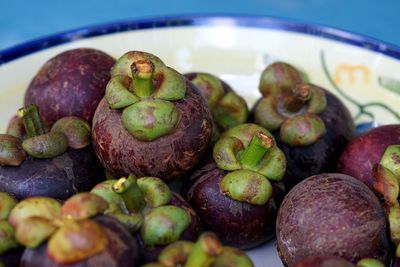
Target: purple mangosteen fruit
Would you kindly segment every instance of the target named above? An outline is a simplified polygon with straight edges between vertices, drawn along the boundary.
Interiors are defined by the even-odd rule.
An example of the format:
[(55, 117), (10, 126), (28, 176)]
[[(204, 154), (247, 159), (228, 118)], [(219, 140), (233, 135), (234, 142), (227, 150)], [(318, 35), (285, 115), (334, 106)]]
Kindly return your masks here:
[(170, 190), (167, 184), (160, 179), (155, 177), (142, 177), (138, 179), (133, 175), (127, 177), (123, 177), (118, 180), (108, 180), (97, 185), (93, 188), (91, 192), (104, 198), (109, 203), (109, 207), (104, 213), (116, 218), (125, 225), (138, 241), (142, 257), (145, 262), (154, 261), (163, 248), (169, 244), (178, 240), (196, 240), (202, 229), (200, 220), (188, 203), (181, 197)]
[(285, 187), (281, 181), (285, 173), (286, 161), (284, 154), (275, 144), (273, 136), (265, 129), (254, 124), (242, 124), (226, 131), (216, 143), (213, 150), (213, 160), (209, 162), (194, 172), (184, 185), (187, 189), (187, 199), (201, 219), (206, 229), (215, 232), (224, 244), (242, 249), (252, 248), (268, 240), (274, 235), (276, 215), (280, 203), (285, 193)]
[(81, 118), (73, 117), (65, 117), (57, 121), (47, 133), (35, 105), (30, 105), (19, 110), (18, 113), (26, 129), (25, 139), (21, 139), (9, 134), (0, 134), (0, 191), (8, 192), (18, 199), (22, 199), (32, 196), (47, 196), (62, 200), (66, 199), (75, 193), (89, 190), (96, 184), (104, 179), (104, 172), (95, 155), (90, 143), (90, 125)]
[(254, 122), (271, 131), (275, 137), (278, 145), (284, 152), (288, 161), (287, 171), (294, 184), (312, 175), (327, 172), (335, 171), (340, 156), (345, 146), (355, 135), (355, 127), (349, 111), (335, 95), (320, 87), (306, 82), (299, 71), (287, 64), (281, 63), (274, 63), (266, 68), (261, 77), (259, 89), (262, 96), (253, 109)]
[(350, 262), (355, 263), (364, 258), (374, 258), (388, 264), (391, 254), (391, 247), (388, 232), (388, 227), (384, 210), (375, 194), (364, 184), (351, 176), (335, 173), (325, 173), (310, 177), (297, 184), (285, 197), (279, 210), (276, 224), (277, 248), (280, 258), (285, 266), (291, 266), (296, 262), (306, 257), (313, 256), (335, 256), (342, 257)]
[(345, 174), (355, 177), (365, 183), (370, 189), (374, 189), (374, 183), (375, 181), (373, 169), (376, 164), (379, 163), (386, 149), (390, 145), (400, 145), (400, 124), (395, 124), (391, 125), (383, 125), (363, 133), (352, 140), (345, 148), (340, 158), (338, 165), (338, 171)]
[(35, 104), (39, 107), (45, 125), (51, 126), (56, 121), (61, 118), (68, 116), (74, 116), (82, 118), (91, 123), (95, 110), (99, 102), (104, 96), (106, 85), (110, 78), (110, 71), (115, 62), (115, 59), (103, 52), (92, 48), (79, 48), (66, 51), (59, 54), (47, 61), (33, 78), (25, 94), (24, 105)]
[(98, 106), (93, 119), (92, 134), (95, 151), (106, 170), (114, 177), (120, 177), (134, 173), (139, 176), (154, 176), (159, 177), (168, 182), (191, 169), (202, 157), (210, 141), (212, 130), (212, 118), (205, 100), (191, 82), (186, 79), (178, 72), (164, 64), (158, 57), (144, 52), (130, 51), (123, 55), (112, 68), (112, 77), (107, 86), (105, 96)]

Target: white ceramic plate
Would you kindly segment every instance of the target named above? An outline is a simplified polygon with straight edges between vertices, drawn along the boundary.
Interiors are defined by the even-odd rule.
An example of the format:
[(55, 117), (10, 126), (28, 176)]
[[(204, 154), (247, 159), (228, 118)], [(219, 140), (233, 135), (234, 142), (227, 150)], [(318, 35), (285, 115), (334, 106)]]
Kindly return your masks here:
[[(63, 51), (79, 47), (91, 47), (99, 49), (117, 57), (129, 50), (142, 50), (156, 54), (166, 63), (183, 73), (191, 71), (201, 71), (213, 73), (227, 82), (240, 94), (246, 98), (250, 108), (260, 95), (257, 89), (261, 71), (270, 63), (277, 60), (289, 62), (307, 73), (311, 81), (330, 90), (341, 98), (351, 111), (360, 131), (377, 124), (400, 123), (400, 49), (369, 38), (329, 28), (269, 18), (241, 17), (203, 17), (179, 17), (121, 22), (70, 31), (30, 42), (0, 52), (0, 132), (4, 132), (8, 120), (22, 104), (24, 91), (32, 78), (45, 61)], [(277, 267), (282, 266), (276, 252), (273, 240), (260, 247), (248, 251), (257, 267), (266, 266)]]

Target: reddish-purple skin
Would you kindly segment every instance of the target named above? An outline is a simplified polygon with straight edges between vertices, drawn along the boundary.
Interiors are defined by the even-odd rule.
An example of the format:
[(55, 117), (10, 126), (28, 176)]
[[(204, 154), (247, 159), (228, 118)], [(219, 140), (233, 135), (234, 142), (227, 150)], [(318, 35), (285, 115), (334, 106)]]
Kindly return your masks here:
[(384, 211), (378, 199), (366, 185), (351, 176), (335, 173), (326, 173), (313, 176), (301, 182), (292, 189), (285, 198), (278, 213), (276, 229), (277, 240), (276, 244), (279, 255), (285, 266), (291, 266), (296, 262), (306, 257), (330, 255), (341, 257), (353, 263), (357, 262), (363, 258), (375, 258), (387, 263), (390, 256), (390, 243), (388, 233), (388, 228)]
[[(179, 195), (173, 192), (173, 196), (170, 203), (172, 205), (182, 208), (188, 212), (189, 212), (191, 218), (191, 222), (188, 227), (184, 230), (179, 239), (180, 240), (196, 241), (198, 237), (203, 230), (202, 225), (198, 216), (191, 206)], [(157, 261), (157, 257), (166, 246), (157, 246), (151, 249), (150, 248), (146, 248), (140, 235), (140, 234), (136, 235), (141, 252), (143, 262), (147, 263), (148, 262), (152, 262)]]
[(234, 200), (229, 197), (222, 194), (219, 187), (219, 183), (228, 172), (218, 168), (214, 162), (210, 162), (199, 169), (189, 179), (189, 189), (187, 195), (187, 199), (202, 221), (205, 228), (216, 233), (222, 242), (226, 245), (236, 247), (240, 249), (248, 249), (259, 245), (272, 238), (274, 234), (277, 211), (286, 191), (283, 183), (272, 183), (273, 189), (273, 196), (265, 205), (252, 205), (247, 203)]
[(64, 52), (47, 61), (32, 80), (25, 94), (24, 105), (35, 103), (39, 108), (40, 113), (43, 120), (46, 125), (51, 125), (57, 120), (66, 116), (78, 116), (91, 123), (96, 107), (104, 95), (105, 89), (110, 77), (110, 71), (115, 62), (115, 59), (101, 51), (89, 48), (79, 48)]
[(102, 164), (109, 173), (115, 177), (119, 177), (134, 173), (138, 176), (152, 176), (159, 177), (168, 182), (188, 171), (198, 162), (205, 152), (211, 137), (212, 127), (212, 120), (210, 112), (205, 101), (191, 82), (186, 81), (186, 94), (183, 100), (177, 101), (173, 101), (180, 114), (180, 119), (176, 128), (171, 134), (161, 137), (149, 142), (140, 141), (132, 136), (124, 127), (121, 122), (121, 118), (122, 110), (112, 110), (105, 99), (101, 101), (97, 109), (93, 120), (92, 131), (93, 142), (96, 153)]
[(336, 166), (341, 154), (348, 143), (355, 135), (355, 126), (349, 111), (339, 99), (331, 93), (325, 90), (327, 98), (327, 109), (319, 115), (324, 122), (326, 129), (326, 134), (315, 143), (306, 147), (294, 147), (288, 146), (282, 143), (278, 131), (273, 132), (278, 145), (282, 149), (286, 156), (287, 160), (287, 174), (293, 178), (293, 185), (310, 176), (325, 172), (332, 172), (336, 171)]
[(138, 245), (134, 238), (130, 234), (117, 220), (108, 216), (102, 215), (94, 218), (94, 220), (105, 228), (109, 241), (106, 250), (83, 261), (73, 264), (64, 265), (56, 263), (47, 256), (47, 242), (34, 249), (26, 249), (22, 256), (20, 267), (133, 267), (140, 266), (140, 257)]
[(340, 158), (338, 165), (338, 171), (345, 174), (355, 177), (365, 183), (370, 189), (374, 190), (373, 186), (375, 179), (373, 175), (373, 168), (375, 164), (379, 163), (384, 152), (389, 145), (400, 144), (400, 124), (388, 125), (377, 127), (366, 132), (357, 137), (347, 145)]
[(355, 267), (355, 265), (344, 259), (339, 257), (331, 256), (312, 256), (314, 257), (309, 257), (299, 261), (293, 265), (291, 266), (294, 267)]
[(104, 171), (98, 161), (91, 147), (76, 150), (71, 149), (61, 155), (51, 159), (35, 159), (28, 157), (19, 167), (9, 166), (0, 166), (0, 191), (9, 193), (20, 200), (28, 197), (37, 196), (48, 196), (60, 200), (64, 200), (79, 192), (89, 191), (98, 183), (105, 179)]

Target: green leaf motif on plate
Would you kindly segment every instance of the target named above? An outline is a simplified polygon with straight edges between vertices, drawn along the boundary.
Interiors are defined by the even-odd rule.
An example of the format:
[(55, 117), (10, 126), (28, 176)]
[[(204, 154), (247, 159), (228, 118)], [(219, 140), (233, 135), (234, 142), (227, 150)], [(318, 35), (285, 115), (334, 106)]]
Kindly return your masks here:
[(381, 76), (378, 79), (379, 84), (384, 88), (389, 90), (397, 94), (400, 94), (400, 80), (398, 80), (393, 78)]

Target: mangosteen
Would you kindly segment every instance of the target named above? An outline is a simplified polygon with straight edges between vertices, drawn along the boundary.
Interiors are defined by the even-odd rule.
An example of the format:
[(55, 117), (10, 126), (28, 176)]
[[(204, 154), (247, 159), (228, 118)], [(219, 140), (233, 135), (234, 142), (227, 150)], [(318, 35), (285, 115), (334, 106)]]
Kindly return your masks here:
[(306, 257), (313, 256), (338, 256), (355, 263), (364, 258), (374, 258), (388, 264), (391, 254), (391, 248), (388, 233), (388, 227), (384, 211), (377, 197), (366, 185), (351, 176), (335, 173), (326, 173), (309, 177), (298, 184), (289, 192), (283, 201), (278, 213), (276, 231), (276, 244), (279, 256), (285, 266), (291, 266), (296, 262)]
[(278, 207), (286, 191), (284, 185), (281, 181), (285, 174), (286, 160), (282, 151), (276, 145), (273, 137), (266, 129), (254, 124), (242, 124), (224, 132), (213, 148), (213, 159), (193, 173), (189, 179), (183, 183), (188, 193), (186, 198), (200, 217), (206, 229), (215, 232), (224, 244), (242, 249), (247, 249), (257, 246), (273, 237), (275, 228), (275, 223)]
[(64, 200), (75, 193), (89, 190), (96, 184), (104, 179), (105, 174), (90, 145), (90, 125), (82, 119), (75, 117), (66, 117), (57, 121), (49, 132), (46, 132), (36, 105), (30, 105), (19, 110), (18, 114), (22, 119), (25, 126), (27, 138), (23, 140), (12, 135), (6, 134), (0, 134), (0, 191), (7, 192), (19, 199), (37, 195), (53, 197), (57, 199)]
[(248, 118), (249, 112), (246, 101), (233, 90), (231, 86), (224, 81), (213, 74), (201, 72), (194, 72), (183, 75), (193, 83), (207, 101), (209, 107), (212, 113), (214, 126), (213, 129), (213, 134), (212, 143), (214, 144), (218, 140), (220, 133), (224, 131), (240, 124), (246, 123)]
[(390, 145), (400, 145), (400, 124), (394, 124), (392, 125), (384, 125), (369, 130), (354, 138), (345, 148), (338, 162), (338, 171), (345, 174), (355, 177), (365, 183), (369, 188), (373, 190), (375, 180), (373, 172), (373, 166), (379, 163), (386, 149)]
[(15, 229), (16, 240), (26, 247), (21, 260), (21, 266), (88, 266), (138, 266), (139, 256), (136, 242), (122, 224), (113, 218), (105, 215), (98, 215), (108, 208), (108, 203), (97, 195), (89, 193), (78, 193), (67, 200), (62, 206), (57, 200), (47, 197), (34, 197), (25, 199), (16, 205), (9, 216), (9, 222)]
[(253, 263), (246, 253), (236, 248), (223, 246), (222, 245), (215, 234), (211, 232), (203, 232), (195, 243), (188, 241), (177, 241), (165, 247), (158, 257), (158, 262), (149, 263), (143, 266), (146, 267), (178, 266), (194, 267), (201, 266), (224, 267), (253, 267)]
[(25, 93), (24, 105), (35, 104), (39, 107), (44, 123), (49, 126), (59, 119), (68, 116), (74, 116), (82, 118), (91, 123), (95, 110), (99, 102), (104, 96), (106, 85), (110, 78), (110, 71), (115, 62), (115, 59), (103, 52), (92, 48), (78, 48), (63, 52), (59, 54), (47, 61), (33, 78)]
[(349, 111), (335, 95), (316, 85), (305, 82), (300, 72), (290, 65), (281, 63), (276, 63), (266, 68), (261, 77), (260, 90), (263, 96), (256, 104), (253, 110), (254, 114), (254, 122), (273, 132), (278, 145), (284, 152), (288, 162), (287, 170), (288, 174), (293, 180), (293, 185), (310, 176), (316, 174), (335, 171), (340, 155), (347, 144), (355, 134), (355, 127)]
[(205, 100), (191, 82), (186, 79), (179, 73), (166, 65), (156, 56), (144, 52), (132, 51), (123, 55), (112, 68), (112, 77), (107, 86), (105, 97), (98, 106), (93, 119), (92, 133), (95, 151), (106, 170), (114, 177), (128, 176), (131, 172), (139, 176), (156, 176), (168, 182), (191, 169), (200, 159), (204, 153), (211, 138), (212, 126), (212, 118)]
[(91, 192), (100, 196), (108, 201), (109, 207), (104, 213), (116, 218), (125, 225), (138, 241), (142, 257), (145, 262), (154, 261), (163, 248), (167, 245), (178, 240), (195, 240), (201, 232), (202, 228), (200, 220), (194, 211), (184, 199), (170, 190), (167, 184), (157, 177), (142, 177), (138, 179), (133, 174), (127, 177), (123, 177), (118, 180), (107, 180), (95, 186)]

